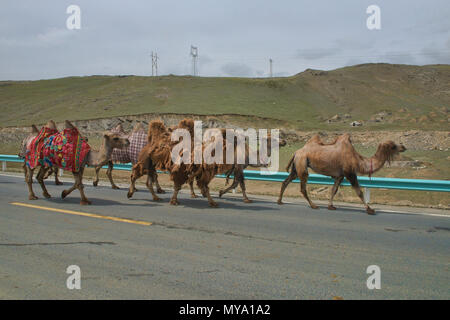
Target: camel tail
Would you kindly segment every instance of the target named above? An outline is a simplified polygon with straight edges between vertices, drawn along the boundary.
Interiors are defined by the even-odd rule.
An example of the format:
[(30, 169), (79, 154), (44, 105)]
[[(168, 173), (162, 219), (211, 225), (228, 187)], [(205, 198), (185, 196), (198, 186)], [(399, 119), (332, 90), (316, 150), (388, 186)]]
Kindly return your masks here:
[(286, 168), (286, 170), (288, 173), (291, 168), (295, 157), (295, 153), (291, 158)]

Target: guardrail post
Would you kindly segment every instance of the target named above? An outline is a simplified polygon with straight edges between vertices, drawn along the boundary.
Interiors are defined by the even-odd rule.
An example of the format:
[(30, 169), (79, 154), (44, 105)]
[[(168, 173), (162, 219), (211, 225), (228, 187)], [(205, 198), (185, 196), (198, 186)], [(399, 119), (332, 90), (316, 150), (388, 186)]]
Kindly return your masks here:
[(59, 167), (58, 171), (58, 175), (61, 177), (63, 174), (63, 169), (60, 169)]
[(370, 202), (370, 188), (366, 188), (365, 186), (364, 191), (364, 198), (366, 203), (369, 204)]
[(6, 171), (7, 167), (6, 161), (3, 161), (2, 164), (2, 171)]

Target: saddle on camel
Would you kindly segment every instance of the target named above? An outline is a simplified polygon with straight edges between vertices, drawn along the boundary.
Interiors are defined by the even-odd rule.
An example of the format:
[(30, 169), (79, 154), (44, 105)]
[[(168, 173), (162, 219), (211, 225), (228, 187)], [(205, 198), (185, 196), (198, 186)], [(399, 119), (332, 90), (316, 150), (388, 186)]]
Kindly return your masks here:
[(113, 148), (119, 148), (127, 146), (129, 141), (115, 134), (104, 134), (101, 151), (92, 151), (86, 139), (81, 135), (76, 127), (66, 120), (64, 131), (58, 132), (56, 128), (44, 126), (34, 140), (30, 144), (25, 155), (27, 172), (26, 178), (29, 191), (29, 200), (37, 199), (32, 188), (32, 178), (34, 170), (40, 166), (37, 179), (43, 191), (44, 197), (49, 198), (50, 196), (44, 184), (44, 177), (47, 171), (54, 167), (69, 171), (74, 175), (75, 181), (74, 185), (69, 189), (62, 192), (61, 196), (64, 198), (74, 190), (78, 189), (81, 196), (81, 200), (80, 205), (91, 204), (84, 194), (82, 181), (85, 165), (93, 166), (104, 165), (109, 161)]
[[(24, 161), (22, 167), (24, 172), (25, 180), (26, 182), (26, 160), (25, 158), (27, 149), (31, 143), (36, 137), (39, 133), (40, 132), (36, 126), (32, 124), (30, 134), (22, 140), (20, 150), (18, 154), (19, 158), (23, 159)], [(62, 185), (63, 183), (59, 180), (58, 176), (58, 172), (57, 168), (53, 168), (55, 169), (48, 170), (46, 176), (45, 174), (44, 179), (46, 179), (52, 174), (54, 174), (55, 178), (55, 184), (58, 185)], [(56, 128), (56, 124), (51, 120), (47, 123), (47, 127), (52, 127)]]
[[(129, 146), (121, 149), (113, 149), (111, 156), (111, 161), (108, 162), (108, 168), (106, 173), (113, 189), (120, 189), (113, 181), (112, 173), (115, 163), (131, 163), (133, 165), (137, 163), (140, 151), (144, 148), (148, 141), (147, 134), (142, 124), (137, 123), (130, 134), (127, 134), (124, 130), (121, 124), (119, 124), (109, 132), (116, 134), (129, 139)], [(157, 189), (157, 193), (165, 193), (163, 189), (160, 186), (157, 177), (156, 171), (152, 170), (153, 175), (154, 173), (153, 179), (156, 184)], [(93, 185), (97, 187), (99, 179), (99, 172), (102, 166), (97, 166), (95, 170)], [(149, 185), (150, 176), (148, 176), (146, 184)]]

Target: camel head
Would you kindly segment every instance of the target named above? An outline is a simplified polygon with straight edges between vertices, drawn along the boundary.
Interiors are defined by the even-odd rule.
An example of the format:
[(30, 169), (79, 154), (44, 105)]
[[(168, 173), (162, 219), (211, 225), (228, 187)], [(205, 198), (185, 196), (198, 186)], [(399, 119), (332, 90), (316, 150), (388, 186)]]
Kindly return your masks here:
[(130, 144), (129, 140), (121, 135), (116, 133), (115, 133), (108, 132), (104, 133), (104, 139), (106, 146), (110, 147), (112, 149), (116, 148), (118, 149), (122, 149), (128, 147)]
[(39, 131), (37, 127), (33, 124), (31, 127), (31, 130), (29, 135), (22, 140), (19, 153), (18, 154), (19, 157), (21, 158), (25, 158), (26, 153), (28, 146), (37, 135), (38, 135)]
[(406, 151), (406, 147), (402, 144), (397, 144), (390, 140), (384, 142), (379, 145), (377, 152), (381, 157), (389, 163), (392, 161), (395, 156), (402, 152)]
[(125, 135), (125, 132), (121, 123), (119, 123), (116, 127), (111, 130), (111, 132), (117, 133), (118, 134)]

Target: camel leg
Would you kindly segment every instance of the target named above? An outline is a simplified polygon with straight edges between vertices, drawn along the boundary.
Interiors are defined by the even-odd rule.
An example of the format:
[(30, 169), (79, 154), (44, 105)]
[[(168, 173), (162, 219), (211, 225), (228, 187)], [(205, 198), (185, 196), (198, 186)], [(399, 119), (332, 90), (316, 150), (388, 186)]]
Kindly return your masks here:
[(40, 169), (38, 172), (37, 176), (37, 180), (39, 183), (42, 189), (44, 197), (46, 198), (50, 198), (51, 197), (47, 190), (44, 182), (44, 178), (46, 175), (47, 171), (52, 170), (49, 168), (40, 167)]
[(181, 187), (182, 186), (177, 183), (174, 183), (174, 190), (170, 203), (172, 205), (178, 205), (179, 203), (179, 201), (177, 199), (178, 192), (180, 191)]
[(106, 173), (108, 177), (112, 187), (112, 189), (121, 189), (117, 186), (116, 186), (113, 180), (112, 175), (113, 165), (112, 161), (109, 161), (108, 164), (108, 168)]
[(129, 190), (127, 194), (127, 197), (130, 199), (132, 197), (136, 190), (135, 184), (137, 180), (138, 179), (143, 175), (137, 170), (133, 170), (131, 176), (131, 180)]
[(198, 197), (195, 193), (193, 184), (193, 180), (190, 180), (189, 183), (190, 190), (191, 194), (191, 198), (196, 198)]
[(284, 180), (281, 187), (279, 196), (277, 202), (279, 205), (283, 204), (282, 199), (284, 192), (287, 187), (291, 181), (295, 179), (298, 176), (294, 168), (290, 173), (288, 177)]
[(344, 178), (344, 176), (340, 176), (340, 177), (335, 178), (335, 182), (331, 190), (330, 198), (328, 208), (330, 210), (336, 210), (336, 207), (333, 206), (333, 199), (337, 192), (339, 187), (342, 182)]
[(149, 173), (147, 177), (146, 185), (152, 195), (154, 201), (161, 201), (162, 199), (157, 196), (155, 192), (153, 187), (154, 177), (152, 173)]
[(59, 170), (57, 167), (54, 171), (55, 179), (55, 185), (63, 185), (63, 182), (60, 181), (58, 176), (58, 172)]
[(82, 182), (83, 174), (84, 170), (83, 168), (77, 173), (73, 173), (75, 180), (76, 187), (77, 187), (80, 193), (81, 198), (80, 203), (80, 205), (90, 205), (92, 202), (88, 200), (84, 192), (84, 186)]
[(161, 187), (159, 184), (158, 180), (158, 176), (155, 170), (152, 174), (153, 178), (154, 181), (156, 185), (156, 190), (157, 188), (156, 192), (160, 194), (164, 194), (165, 192)]
[(225, 189), (219, 191), (219, 198), (220, 198), (225, 194), (231, 190), (237, 187), (239, 183), (239, 182), (236, 176), (234, 176), (233, 183)]
[(374, 215), (376, 211), (369, 207), (369, 205), (365, 202), (364, 195), (359, 185), (356, 174), (352, 174), (354, 173), (346, 175), (347, 180), (348, 179), (356, 193), (359, 198), (360, 198), (364, 205), (368, 214), (373, 215)]
[(78, 188), (79, 179), (78, 175), (80, 174), (78, 173), (73, 173), (75, 181), (73, 185), (69, 189), (63, 190), (61, 194), (61, 198), (63, 199), (69, 195), (72, 192), (76, 189)]
[(318, 209), (318, 206), (313, 203), (310, 199), (307, 193), (307, 186), (308, 174), (309, 173), (305, 172), (300, 176), (301, 183), (300, 184), (300, 188), (301, 192), (305, 198), (308, 202), (312, 209)]
[(209, 191), (209, 187), (207, 186), (202, 187), (203, 190), (202, 193), (203, 194), (207, 197), (209, 205), (212, 207), (218, 207), (218, 205), (212, 198)]
[(101, 166), (97, 166), (96, 168), (95, 166), (94, 176), (93, 185), (95, 188), (98, 184), (99, 180), (99, 172), (101, 168)]
[(27, 165), (26, 167), (26, 180), (29, 192), (29, 200), (35, 200), (39, 198), (34, 194), (34, 192), (32, 188), (32, 184), (34, 169), (30, 169)]

